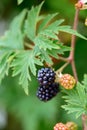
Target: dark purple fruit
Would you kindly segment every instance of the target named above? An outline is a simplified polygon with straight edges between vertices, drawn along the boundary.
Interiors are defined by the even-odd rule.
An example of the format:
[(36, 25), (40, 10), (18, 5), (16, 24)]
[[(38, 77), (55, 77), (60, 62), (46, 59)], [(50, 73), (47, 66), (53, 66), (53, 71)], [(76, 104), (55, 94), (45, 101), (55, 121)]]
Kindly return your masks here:
[(59, 91), (59, 84), (57, 83), (52, 83), (54, 84), (50, 84), (47, 88), (47, 86), (42, 86), (44, 85), (39, 86), (38, 90), (36, 94), (38, 98), (42, 101), (48, 101), (52, 99), (52, 98), (56, 96)]
[(37, 75), (38, 82), (41, 84), (39, 85), (47, 86), (51, 84), (55, 81), (55, 72), (50, 68), (43, 68), (38, 71), (38, 77)]

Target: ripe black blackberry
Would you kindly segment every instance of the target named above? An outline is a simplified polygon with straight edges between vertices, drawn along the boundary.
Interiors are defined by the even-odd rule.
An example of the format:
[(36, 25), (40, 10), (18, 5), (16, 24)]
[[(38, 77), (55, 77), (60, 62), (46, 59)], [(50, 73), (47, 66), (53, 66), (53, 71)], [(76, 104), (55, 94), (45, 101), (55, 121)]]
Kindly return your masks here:
[(38, 74), (37, 78), (41, 86), (42, 85), (47, 86), (51, 84), (55, 81), (55, 72), (50, 68), (43, 68), (38, 71)]
[(47, 101), (51, 99), (56, 96), (59, 91), (59, 84), (57, 83), (52, 83), (54, 84), (50, 84), (48, 87), (41, 85), (38, 89), (38, 90), (36, 94), (38, 98), (42, 101)]

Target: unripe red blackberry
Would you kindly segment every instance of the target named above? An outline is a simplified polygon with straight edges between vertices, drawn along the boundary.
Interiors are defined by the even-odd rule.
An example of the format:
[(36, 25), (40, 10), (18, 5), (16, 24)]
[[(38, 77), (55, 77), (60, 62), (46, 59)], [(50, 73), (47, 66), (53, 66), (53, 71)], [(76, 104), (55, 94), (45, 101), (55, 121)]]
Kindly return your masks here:
[(64, 87), (66, 89), (72, 89), (75, 85), (76, 81), (73, 76), (72, 76), (69, 74), (63, 74), (59, 79), (59, 81), (60, 85)]
[(58, 83), (55, 83), (51, 84), (49, 86), (45, 86), (41, 85), (38, 89), (37, 93), (36, 94), (38, 98), (42, 101), (47, 101), (51, 99), (56, 96), (59, 91), (59, 84)]
[(37, 78), (40, 84), (41, 85), (45, 85), (46, 86), (52, 84), (55, 80), (55, 72), (50, 68), (43, 68), (38, 71), (38, 75)]
[(65, 124), (61, 123), (57, 123), (54, 127), (54, 130), (69, 130), (69, 129)]
[(72, 122), (67, 122), (66, 125), (69, 129), (70, 130), (78, 130), (78, 127), (76, 123)]

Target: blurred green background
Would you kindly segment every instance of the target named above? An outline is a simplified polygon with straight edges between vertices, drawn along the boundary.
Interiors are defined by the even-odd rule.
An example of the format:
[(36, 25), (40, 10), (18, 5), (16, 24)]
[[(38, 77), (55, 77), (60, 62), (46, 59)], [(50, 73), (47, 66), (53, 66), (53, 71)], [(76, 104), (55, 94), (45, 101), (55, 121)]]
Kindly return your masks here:
[[(31, 80), (29, 91), (30, 95), (26, 96), (20, 85), (18, 83), (18, 77), (12, 78), (11, 75), (11, 71), (9, 77), (5, 77), (0, 87), (0, 130), (52, 130), (54, 125), (58, 122), (62, 122), (65, 123), (68, 121), (73, 121), (77, 123), (79, 127), (79, 130), (82, 130), (82, 125), (81, 118), (77, 119), (76, 119), (74, 114), (69, 114), (61, 108), (61, 105), (64, 104), (61, 93), (58, 94), (55, 98), (50, 101), (46, 103), (39, 101), (36, 96), (36, 92), (38, 85), (36, 78), (32, 76), (32, 82)], [(1, 0), (0, 3), (0, 35), (3, 35), (6, 30), (8, 29), (12, 19), (20, 12), (25, 8), (26, 8), (30, 9), (32, 5), (36, 5), (40, 3), (42, 0), (24, 0), (24, 2), (18, 6), (16, 0)], [(74, 0), (45, 0), (45, 2), (41, 13), (46, 13), (44, 14), (50, 13), (59, 12), (59, 18), (61, 18), (65, 19), (65, 23), (63, 24), (67, 24), (71, 26), (73, 25), (73, 23), (75, 11), (74, 4), (78, 1)], [(79, 80), (80, 82), (83, 78), (83, 74), (87, 73), (87, 67), (86, 69), (87, 63), (87, 41), (77, 38), (77, 42), (75, 52), (75, 56), (76, 66), (78, 74)], [(78, 31), (85, 36), (87, 36), (87, 26), (84, 25), (85, 19), (87, 15), (87, 11), (85, 10), (80, 12), (78, 28)], [(65, 44), (70, 45), (70, 35), (60, 33), (60, 37)], [(70, 73), (72, 74), (71, 66), (68, 66), (65, 70), (66, 73)], [(62, 64), (62, 62), (54, 65), (55, 69), (59, 68)], [(67, 56), (68, 54), (69, 53), (64, 54)]]

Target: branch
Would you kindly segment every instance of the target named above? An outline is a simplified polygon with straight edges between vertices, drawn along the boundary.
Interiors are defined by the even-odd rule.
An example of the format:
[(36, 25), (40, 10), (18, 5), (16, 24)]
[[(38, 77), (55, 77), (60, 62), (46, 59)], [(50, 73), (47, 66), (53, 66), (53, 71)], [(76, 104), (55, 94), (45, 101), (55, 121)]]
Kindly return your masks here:
[(87, 115), (83, 114), (82, 117), (83, 126), (83, 130), (87, 130)]
[(69, 61), (68, 58), (63, 58), (65, 57), (58, 56), (58, 59), (62, 61), (67, 62)]
[[(71, 46), (72, 50), (70, 52), (69, 58), (68, 59), (71, 64), (74, 76), (77, 82), (78, 80), (75, 64), (74, 57), (75, 46), (76, 42), (76, 36), (74, 35), (72, 35), (71, 42)], [(75, 30), (77, 30), (78, 20), (79, 13), (79, 9), (76, 9), (74, 21), (73, 28)]]
[(56, 73), (60, 73), (66, 68), (69, 63), (70, 62), (66, 62), (63, 66), (56, 71)]
[[(76, 40), (76, 36), (74, 35), (72, 35), (71, 41), (71, 45), (72, 51), (71, 49), (70, 54), (68, 58), (66, 58), (59, 56), (59, 60), (61, 60), (67, 62), (71, 64), (73, 73), (76, 80), (77, 82), (78, 80), (75, 64), (74, 57), (75, 48)], [(74, 22), (73, 27), (74, 30), (77, 30), (78, 22), (79, 10), (77, 7), (75, 14)]]

